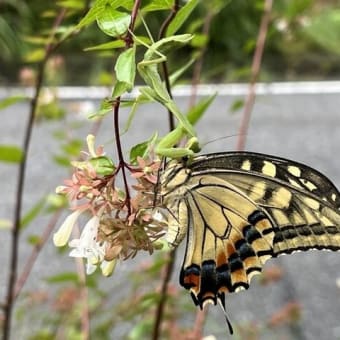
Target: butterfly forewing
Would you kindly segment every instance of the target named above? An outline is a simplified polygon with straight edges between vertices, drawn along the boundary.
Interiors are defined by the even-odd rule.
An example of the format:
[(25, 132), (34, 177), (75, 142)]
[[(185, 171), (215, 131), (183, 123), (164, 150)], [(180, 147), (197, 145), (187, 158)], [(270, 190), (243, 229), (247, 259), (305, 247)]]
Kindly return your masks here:
[(282, 253), (290, 253), (296, 250), (321, 249), (340, 250), (340, 196), (334, 185), (322, 174), (302, 164), (271, 156), (244, 152), (233, 152), (198, 156), (189, 163), (169, 163), (165, 172), (167, 178), (162, 178), (162, 194), (165, 206), (169, 209), (169, 241), (176, 246), (187, 233), (186, 251), (180, 277), (180, 284), (192, 291), (195, 303), (202, 307), (205, 301), (214, 302), (226, 292), (231, 292), (248, 287), (252, 276), (260, 272), (265, 261)]

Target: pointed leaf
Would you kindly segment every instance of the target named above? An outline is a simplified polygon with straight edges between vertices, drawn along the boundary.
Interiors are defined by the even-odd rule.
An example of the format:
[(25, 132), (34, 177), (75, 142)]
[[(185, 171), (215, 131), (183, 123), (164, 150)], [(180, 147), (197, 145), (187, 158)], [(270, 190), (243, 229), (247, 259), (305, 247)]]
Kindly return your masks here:
[(13, 145), (0, 145), (0, 161), (12, 163), (19, 163), (22, 159), (23, 155), (23, 151), (18, 147)]
[(112, 49), (121, 48), (125, 46), (125, 44), (123, 40), (115, 40), (117, 41), (112, 41), (94, 46), (90, 47), (84, 49), (84, 51), (90, 51), (103, 50), (107, 50)]
[(22, 229), (24, 229), (26, 227), (37, 217), (44, 207), (45, 205), (46, 199), (45, 197), (41, 199), (25, 214), (21, 220), (20, 227)]
[(45, 279), (49, 283), (57, 284), (67, 282), (71, 282), (78, 283), (79, 281), (79, 279), (77, 273), (73, 272), (65, 272), (63, 273), (51, 276)]
[(152, 0), (154, 1), (150, 1), (150, 3), (144, 7), (143, 8), (143, 12), (157, 11), (164, 10), (168, 10), (172, 8), (173, 4), (173, 0)]
[(126, 87), (127, 91), (131, 91), (134, 85), (135, 76), (136, 72), (135, 55), (136, 50), (135, 47), (132, 47), (120, 54), (117, 60), (115, 67), (116, 77), (119, 82), (127, 84), (126, 85)]
[(203, 115), (209, 107), (210, 105), (216, 97), (217, 93), (215, 93), (215, 94), (207, 98), (202, 99), (201, 101), (192, 108), (190, 110), (187, 115), (188, 121), (193, 125), (195, 125), (197, 122)]
[(19, 102), (25, 101), (29, 99), (27, 96), (21, 95), (13, 95), (15, 96), (11, 96), (4, 99), (0, 100), (0, 109), (3, 109), (10, 106), (15, 104)]
[(120, 12), (113, 9), (109, 7), (108, 9), (97, 18), (97, 23), (100, 29), (105, 33), (110, 36), (117, 37), (121, 36), (126, 33), (129, 26), (131, 20), (131, 16), (127, 13)]
[(167, 30), (167, 34), (166, 34), (168, 37), (173, 35), (180, 29), (184, 22), (185, 22), (192, 12), (196, 7), (199, 2), (199, 0), (190, 0), (180, 9), (174, 19), (170, 24)]
[(130, 163), (133, 164), (137, 164), (137, 159), (138, 157), (145, 158), (149, 153), (151, 147), (154, 146), (158, 136), (156, 132), (146, 141), (138, 144), (132, 147), (130, 151)]

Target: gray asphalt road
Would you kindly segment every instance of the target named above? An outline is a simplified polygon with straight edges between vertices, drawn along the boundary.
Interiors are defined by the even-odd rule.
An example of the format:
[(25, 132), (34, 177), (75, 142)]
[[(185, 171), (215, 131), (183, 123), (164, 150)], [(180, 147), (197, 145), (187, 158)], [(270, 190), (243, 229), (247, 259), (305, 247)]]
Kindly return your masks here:
[[(274, 331), (266, 331), (260, 339), (288, 339), (325, 340), (340, 339), (340, 290), (335, 281), (340, 275), (340, 253), (311, 251), (307, 253), (300, 253), (270, 261), (269, 265), (278, 263), (282, 266), (284, 277), (279, 283), (266, 286), (260, 285), (256, 279), (249, 290), (238, 294), (232, 294), (227, 297), (227, 308), (232, 320), (236, 323), (266, 322), (275, 311), (288, 301), (295, 300), (302, 305), (302, 319), (295, 327), (280, 327)], [(265, 94), (258, 97), (254, 110), (247, 138), (247, 150), (271, 154), (296, 160), (309, 165), (321, 171), (340, 188), (340, 159), (339, 155), (340, 135), (340, 94), (299, 94)], [(51, 159), (51, 154), (58, 151), (58, 142), (50, 136), (56, 129), (68, 125), (64, 123), (41, 123), (35, 126), (29, 158), (25, 189), (24, 208), (27, 211), (33, 202), (54, 189), (65, 176), (64, 170), (56, 167)], [(220, 137), (231, 136), (237, 134), (240, 117), (240, 113), (231, 114), (228, 109), (237, 96), (219, 96), (197, 127), (200, 139), (207, 142)], [(130, 133), (123, 136), (123, 143), (126, 150), (132, 145), (148, 138), (156, 130), (166, 131), (164, 111), (155, 105), (144, 105), (137, 114)], [(72, 263), (69, 257), (56, 257), (54, 247), (50, 243), (43, 251), (36, 264), (25, 289), (39, 288), (46, 289), (47, 285), (40, 279), (53, 274), (67, 267), (72, 268)], [(27, 117), (28, 107), (22, 103), (1, 112), (0, 143), (10, 143), (21, 144), (23, 128)], [(16, 184), (16, 169), (13, 165), (0, 164), (0, 219), (11, 219), (13, 214), (14, 193)], [(206, 335), (213, 334), (219, 339), (226, 339), (224, 319), (218, 308), (211, 308), (206, 326)], [(0, 301), (3, 301), (8, 271), (7, 265), (9, 245), (7, 232), (0, 230), (1, 248)], [(144, 260), (140, 255), (136, 261), (122, 264), (116, 270), (115, 279), (103, 279), (104, 283), (112, 287), (124, 281), (126, 274), (138, 265), (138, 261)], [(20, 259), (26, 258), (30, 251), (26, 243), (27, 236), (39, 232), (46, 222), (48, 217), (42, 217), (22, 235), (20, 249)], [(208, 144), (203, 151), (210, 152), (233, 150), (236, 142), (236, 137), (230, 137)], [(110, 151), (113, 131), (109, 116), (99, 134), (98, 141), (104, 144)], [(76, 132), (81, 136), (86, 136), (89, 128), (86, 124)], [(177, 100), (181, 108), (186, 108), (188, 99), (182, 97)], [(77, 104), (68, 101), (63, 104), (73, 112)], [(77, 120), (83, 123), (83, 119), (74, 113), (70, 120)], [(13, 322), (21, 335), (23, 325)], [(127, 110), (122, 115), (126, 120)], [(179, 267), (181, 261), (179, 257), (177, 261)], [(124, 334), (124, 328), (119, 331)], [(192, 315), (187, 318), (193, 320)]]

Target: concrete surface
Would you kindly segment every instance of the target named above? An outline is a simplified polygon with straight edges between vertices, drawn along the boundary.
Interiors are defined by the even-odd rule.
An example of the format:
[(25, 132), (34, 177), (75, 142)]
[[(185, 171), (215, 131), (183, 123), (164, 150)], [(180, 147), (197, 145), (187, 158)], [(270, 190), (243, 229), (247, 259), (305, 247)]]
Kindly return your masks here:
[[(284, 274), (283, 279), (276, 284), (264, 286), (255, 280), (248, 291), (227, 296), (227, 309), (233, 324), (241, 324), (255, 322), (265, 324), (273, 313), (288, 301), (297, 300), (302, 306), (302, 319), (296, 326), (279, 328), (272, 331), (265, 331), (259, 339), (288, 339), (325, 340), (340, 339), (340, 289), (335, 283), (340, 274), (340, 253), (311, 251), (307, 253), (300, 253), (270, 261), (267, 265), (280, 264)], [(310, 93), (296, 90), (285, 94), (281, 93), (271, 94), (267, 91), (259, 96), (255, 105), (247, 138), (247, 150), (271, 154), (292, 159), (309, 165), (319, 170), (330, 178), (336, 186), (340, 188), (340, 99), (339, 92)], [(66, 176), (64, 170), (56, 166), (51, 159), (51, 155), (58, 152), (58, 142), (52, 136), (53, 131), (68, 124), (64, 122), (54, 123), (43, 122), (35, 125), (29, 158), (24, 200), (24, 211), (27, 211), (35, 201), (54, 189)], [(230, 113), (229, 108), (234, 100), (243, 97), (239, 96), (219, 95), (197, 128), (201, 141), (208, 142), (219, 137), (231, 136), (237, 134), (241, 112)], [(155, 130), (166, 133), (166, 118), (164, 110), (157, 105), (145, 105), (137, 113), (129, 134), (123, 136), (122, 140), (125, 151), (131, 146), (150, 137)], [(42, 279), (68, 267), (72, 270), (72, 260), (66, 255), (57, 257), (51, 241), (40, 255), (26, 286), (25, 290), (40, 288), (47, 290), (48, 286)], [(12, 143), (22, 145), (22, 135), (28, 112), (28, 105), (18, 104), (1, 112), (0, 143)], [(13, 215), (13, 206), (17, 171), (16, 166), (0, 163), (0, 219), (11, 219)], [(217, 308), (210, 308), (205, 334), (214, 334), (218, 340), (228, 338), (223, 316)], [(8, 271), (8, 263), (9, 237), (7, 232), (0, 231), (2, 270), (0, 276), (0, 301), (3, 301)], [(105, 285), (121, 290), (124, 277), (137, 266), (144, 257), (140, 256), (135, 260), (125, 262), (117, 267), (114, 279), (103, 279)], [(44, 215), (28, 228), (21, 237), (20, 258), (24, 260), (31, 251), (26, 241), (28, 235), (38, 234), (49, 218)], [(77, 121), (84, 125), (75, 133), (85, 138), (90, 128), (81, 115), (75, 113), (85, 102), (76, 102), (68, 100), (63, 103), (72, 112), (67, 121)], [(105, 144), (106, 151), (114, 153), (112, 142), (113, 135), (111, 119), (108, 115), (99, 133), (98, 142)], [(203, 151), (210, 152), (233, 150), (237, 137), (229, 137), (208, 144)], [(189, 100), (182, 96), (176, 99), (182, 109), (186, 108)], [(21, 327), (26, 327), (14, 321), (13, 325), (18, 333), (25, 334)], [(194, 319), (194, 307), (189, 315), (186, 324)], [(88, 108), (96, 107), (98, 102), (87, 102)], [(181, 265), (181, 251), (178, 252), (177, 267)], [(123, 109), (121, 117), (125, 120), (128, 112)], [(124, 334), (124, 327), (119, 330), (119, 334)], [(178, 281), (177, 271), (173, 280)], [(20, 260), (19, 269), (24, 261)]]

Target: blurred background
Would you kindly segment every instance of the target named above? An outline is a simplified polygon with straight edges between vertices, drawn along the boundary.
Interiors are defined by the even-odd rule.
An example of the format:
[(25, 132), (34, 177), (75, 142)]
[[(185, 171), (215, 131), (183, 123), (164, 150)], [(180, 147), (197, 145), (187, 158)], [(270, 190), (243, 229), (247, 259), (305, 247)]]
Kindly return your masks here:
[[(118, 54), (114, 49), (98, 49), (93, 46), (111, 42), (112, 38), (102, 33), (96, 25), (92, 24), (64, 44), (49, 58), (33, 131), (28, 160), (23, 201), (23, 223), (19, 247), (19, 278), (25, 282), (16, 301), (12, 324), (12, 339), (150, 339), (167, 257), (167, 251), (159, 251), (152, 255), (141, 253), (134, 259), (118, 263), (112, 278), (104, 278), (97, 272), (84, 280), (83, 268), (68, 256), (69, 249), (56, 249), (52, 244), (51, 236), (68, 212), (54, 194), (55, 187), (70, 176), (69, 164), (84, 148), (84, 141), (89, 131), (97, 130), (97, 144), (103, 144), (109, 156), (116, 158), (111, 115), (99, 122), (87, 119), (102, 105), (102, 99), (109, 96), (114, 82), (113, 68)], [(295, 160), (320, 170), (340, 188), (340, 115), (340, 58), (340, 1), (314, 0), (274, 0), (259, 79), (261, 83), (247, 134), (247, 150), (271, 154)], [(249, 291), (227, 295), (227, 311), (236, 331), (234, 337), (230, 337), (220, 307), (210, 307), (202, 336), (211, 339), (340, 340), (340, 254), (312, 251), (268, 261), (262, 276), (254, 279)], [(218, 93), (217, 97), (197, 127), (198, 134), (204, 145), (203, 152), (234, 151), (251, 74), (251, 65), (262, 15), (264, 0), (213, 1), (216, 7), (212, 8), (205, 1), (199, 4), (180, 31), (196, 34), (192, 43), (169, 56), (170, 72), (178, 69), (189, 59), (204, 54), (198, 98)], [(11, 95), (30, 94), (36, 83), (39, 63), (43, 57), (43, 50), (57, 14), (65, 5), (68, 11), (59, 33), (78, 22), (92, 1), (64, 0), (52, 2), (33, 0), (1, 0), (0, 9), (0, 143), (21, 146), (30, 107), (29, 102), (19, 101), (12, 105), (3, 104)], [(178, 277), (184, 250), (182, 244), (177, 254), (174, 271), (171, 279), (160, 339), (191, 340), (196, 310), (187, 291), (178, 286)], [(13, 218), (18, 169), (16, 164), (0, 162), (0, 259), (3, 264), (0, 276), (0, 305), (5, 301), (9, 271), (10, 229)], [(121, 137), (126, 156), (132, 146), (146, 140), (157, 130), (162, 136), (167, 130), (165, 110), (156, 104), (147, 104), (140, 107), (127, 133)], [(174, 89), (175, 100), (184, 112), (190, 107), (192, 93), (189, 86)], [(160, 11), (154, 16), (152, 11), (146, 14), (146, 20), (155, 38), (169, 11)], [(187, 85), (193, 82), (193, 68), (189, 68), (181, 79), (180, 84)], [(128, 121), (129, 109), (123, 108), (120, 115), (122, 130)], [(89, 324), (91, 330), (84, 330), (84, 317)], [(204, 31), (205, 20), (209, 20), (209, 32)], [(152, 1), (143, 1), (145, 8)]]
[[(274, 0), (269, 30), (266, 40), (266, 49), (262, 67), (260, 80), (267, 81), (308, 80), (339, 79), (340, 69), (339, 63), (340, 45), (340, 9), (338, 0)], [(201, 81), (206, 83), (245, 82), (249, 81), (250, 67), (261, 17), (263, 12), (263, 0), (239, 0), (235, 1), (220, 1), (219, 9), (214, 11), (203, 3), (196, 8), (183, 27), (181, 32), (196, 33), (192, 45), (179, 51), (185, 60), (192, 54), (197, 53), (196, 47), (206, 46), (203, 71)], [(31, 64), (41, 59), (43, 46), (46, 42), (47, 32), (52, 26), (56, 11), (62, 7), (67, 1), (43, 2), (36, 0), (1, 0), (0, 5), (0, 46), (1, 50), (0, 61), (1, 68), (0, 85), (31, 84), (35, 69)], [(112, 85), (113, 50), (89, 51), (84, 54), (85, 49), (110, 41), (110, 37), (103, 34), (96, 25), (91, 25), (60, 48), (49, 62), (49, 76), (46, 82), (52, 85)], [(73, 24), (79, 20), (79, 12), (86, 7), (86, 1), (69, 1), (74, 4), (73, 14), (69, 11), (65, 26)], [(167, 11), (161, 11), (154, 15), (148, 15), (148, 24), (154, 35), (167, 15)], [(199, 32), (208, 14), (212, 16), (209, 36)], [(181, 65), (182, 58), (178, 54), (170, 63), (173, 70)], [(189, 70), (186, 76), (187, 81), (191, 79)]]

